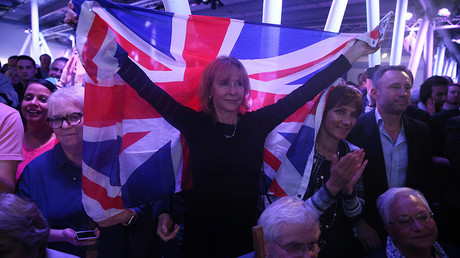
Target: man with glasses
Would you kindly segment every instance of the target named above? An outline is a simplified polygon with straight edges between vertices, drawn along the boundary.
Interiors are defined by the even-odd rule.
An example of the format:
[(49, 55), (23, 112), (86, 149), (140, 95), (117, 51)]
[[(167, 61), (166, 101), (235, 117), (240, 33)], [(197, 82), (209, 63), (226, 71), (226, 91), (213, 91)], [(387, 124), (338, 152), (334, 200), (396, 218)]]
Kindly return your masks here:
[(311, 213), (305, 202), (293, 197), (285, 197), (276, 201), (267, 208), (262, 214), (259, 219), (258, 224), (263, 227), (265, 242), (265, 249), (266, 257), (317, 257), (320, 250), (325, 243), (319, 239), (320, 231), (318, 222)]
[(434, 215), (431, 210), (426, 199), (419, 191), (405, 187), (391, 188), (379, 197), (377, 201), (377, 206), (385, 228), (389, 235), (387, 239), (386, 247), (374, 253), (371, 257), (409, 257), (459, 257), (460, 253), (458, 249), (436, 242), (438, 235), (438, 230), (434, 219)]

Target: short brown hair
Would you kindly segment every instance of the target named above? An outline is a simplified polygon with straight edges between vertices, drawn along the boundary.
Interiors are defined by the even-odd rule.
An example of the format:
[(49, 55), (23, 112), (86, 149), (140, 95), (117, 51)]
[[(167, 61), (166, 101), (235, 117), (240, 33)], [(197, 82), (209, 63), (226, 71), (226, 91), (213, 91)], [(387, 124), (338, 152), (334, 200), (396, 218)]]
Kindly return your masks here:
[(344, 85), (340, 85), (335, 87), (329, 92), (323, 115), (323, 119), (325, 119), (329, 111), (333, 108), (337, 106), (351, 105), (355, 107), (359, 113), (358, 115), (362, 113), (362, 96), (360, 91), (352, 86)]

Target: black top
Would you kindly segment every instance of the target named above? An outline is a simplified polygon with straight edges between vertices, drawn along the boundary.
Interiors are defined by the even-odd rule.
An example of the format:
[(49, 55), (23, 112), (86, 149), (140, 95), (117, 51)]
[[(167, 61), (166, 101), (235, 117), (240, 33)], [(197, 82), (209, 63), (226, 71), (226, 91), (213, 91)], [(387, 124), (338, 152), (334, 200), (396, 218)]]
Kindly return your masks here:
[(226, 138), (224, 134), (230, 135), (228, 125), (216, 121), (208, 114), (204, 112), (198, 112), (182, 105), (176, 101), (163, 90), (152, 82), (131, 60), (127, 59), (117, 73), (129, 84), (173, 126), (179, 130), (184, 136), (190, 149), (191, 163), (193, 182), (193, 199), (189, 216), (186, 220), (184, 244), (187, 251), (187, 241), (193, 241), (197, 243), (214, 243), (203, 246), (190, 245), (200, 252), (206, 252), (205, 249), (212, 249), (226, 255), (232, 256), (242, 254), (249, 251), (252, 246), (251, 233), (251, 226), (255, 225), (258, 215), (256, 207), (257, 198), (259, 193), (259, 177), (263, 162), (263, 149), (266, 136), (278, 125), (307, 102), (311, 100), (322, 90), (332, 83), (352, 66), (343, 55), (300, 87), (276, 103), (265, 107), (253, 112), (248, 112), (239, 115), (239, 119), (234, 137)]

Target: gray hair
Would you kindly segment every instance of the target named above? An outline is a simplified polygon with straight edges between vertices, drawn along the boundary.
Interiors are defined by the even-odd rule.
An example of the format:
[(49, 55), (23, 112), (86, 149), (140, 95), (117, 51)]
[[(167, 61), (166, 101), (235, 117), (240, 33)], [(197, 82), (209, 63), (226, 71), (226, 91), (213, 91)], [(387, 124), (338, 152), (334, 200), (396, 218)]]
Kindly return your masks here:
[(381, 217), (383, 221), (386, 225), (389, 225), (390, 217), (390, 207), (394, 202), (397, 197), (404, 197), (413, 195), (414, 196), (423, 202), (427, 209), (427, 210), (431, 212), (431, 210), (427, 201), (423, 194), (417, 190), (411, 188), (405, 187), (394, 187), (396, 188), (391, 188), (381, 195), (377, 200), (377, 207), (379, 211)]
[(41, 248), (45, 249), (48, 239), (50, 229), (45, 219), (38, 208), (35, 203), (9, 193), (0, 193), (0, 235), (17, 240), (25, 245), (24, 246), (30, 253)]
[(49, 117), (53, 116), (56, 112), (56, 104), (59, 103), (66, 102), (66, 103), (70, 102), (81, 108), (81, 110), (83, 110), (84, 104), (84, 87), (78, 86), (71, 86), (73, 87), (69, 87), (63, 88), (51, 94), (47, 102), (48, 104), (48, 117)]
[(319, 233), (319, 222), (315, 218), (309, 209), (305, 204), (305, 202), (294, 197), (283, 197), (272, 204), (262, 213), (258, 221), (258, 225), (263, 226), (265, 240), (274, 240), (278, 237), (278, 233), (280, 228), (283, 224), (306, 224), (308, 228), (314, 229), (318, 229)]

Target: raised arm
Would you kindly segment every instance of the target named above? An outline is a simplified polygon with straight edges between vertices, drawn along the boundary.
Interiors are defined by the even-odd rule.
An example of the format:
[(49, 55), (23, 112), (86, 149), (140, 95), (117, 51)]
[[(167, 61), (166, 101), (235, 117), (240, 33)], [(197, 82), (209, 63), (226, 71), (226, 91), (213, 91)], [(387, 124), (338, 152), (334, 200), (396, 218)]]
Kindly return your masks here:
[(192, 109), (184, 106), (172, 98), (168, 93), (152, 82), (146, 74), (132, 61), (127, 56), (118, 72), (118, 73), (125, 82), (126, 82), (159, 113), (174, 127), (181, 131), (184, 127), (184, 123), (186, 123), (192, 119), (197, 112)]

